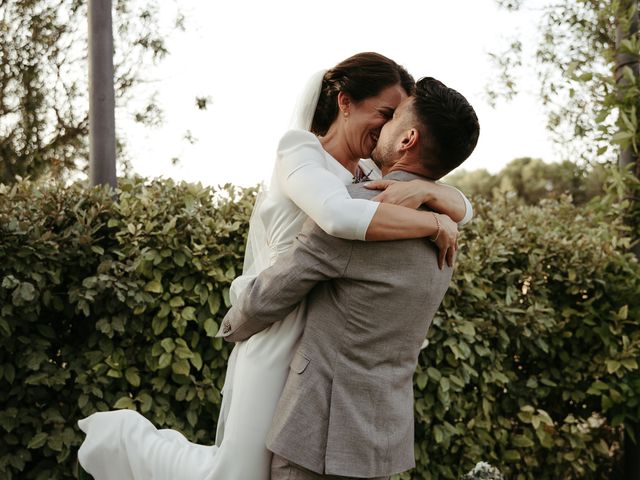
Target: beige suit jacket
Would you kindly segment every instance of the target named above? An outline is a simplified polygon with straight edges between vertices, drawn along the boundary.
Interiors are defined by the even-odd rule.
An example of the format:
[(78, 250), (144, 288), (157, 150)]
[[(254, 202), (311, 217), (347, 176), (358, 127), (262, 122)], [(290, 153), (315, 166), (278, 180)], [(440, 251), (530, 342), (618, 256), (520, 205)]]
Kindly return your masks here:
[[(436, 247), (426, 239), (379, 242), (349, 241), (329, 236), (310, 220), (305, 225), (290, 252), (252, 282), (238, 306), (231, 309), (223, 321), (222, 335), (229, 341), (240, 341), (284, 318), (303, 298), (307, 300), (297, 314), (304, 316), (306, 324), (302, 339), (291, 363), (290, 372), (266, 444), (270, 450), (296, 464), (321, 474), (366, 478), (388, 476), (414, 467), (413, 377), (421, 345), (434, 315), (449, 285), (452, 273), (450, 268), (438, 269)], [(371, 198), (377, 193), (360, 185), (349, 186), (353, 198)], [(409, 173), (395, 172), (384, 178), (407, 181), (418, 177)]]

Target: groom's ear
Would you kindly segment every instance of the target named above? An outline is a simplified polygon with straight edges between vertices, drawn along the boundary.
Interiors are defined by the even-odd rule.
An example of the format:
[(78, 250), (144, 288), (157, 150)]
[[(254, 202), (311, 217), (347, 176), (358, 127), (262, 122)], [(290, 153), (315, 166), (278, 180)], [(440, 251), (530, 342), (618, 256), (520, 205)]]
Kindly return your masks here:
[(413, 149), (418, 146), (419, 142), (419, 138), (420, 132), (415, 128), (407, 129), (400, 139), (400, 151), (405, 152)]

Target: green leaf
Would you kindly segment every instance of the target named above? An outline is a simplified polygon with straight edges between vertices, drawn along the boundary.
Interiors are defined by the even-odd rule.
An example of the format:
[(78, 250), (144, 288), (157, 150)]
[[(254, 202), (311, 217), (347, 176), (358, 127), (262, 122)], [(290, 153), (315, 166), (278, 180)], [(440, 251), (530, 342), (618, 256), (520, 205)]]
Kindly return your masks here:
[(34, 285), (28, 282), (23, 282), (12, 292), (12, 300), (14, 305), (19, 306), (34, 300), (36, 296), (35, 291)]
[(225, 287), (222, 292), (223, 296), (224, 303), (227, 308), (231, 307), (231, 305), (229, 293), (229, 288), (227, 287)]
[(209, 312), (213, 315), (217, 314), (219, 310), (221, 305), (220, 301), (220, 297), (217, 293), (213, 293), (208, 296), (208, 300), (207, 300), (209, 308)]
[(620, 308), (617, 314), (618, 318), (622, 320), (626, 320), (628, 318), (628, 314), (629, 308), (628, 310), (628, 305), (624, 305), (624, 306)]
[(164, 338), (160, 343), (160, 344), (166, 352), (170, 353), (174, 351), (176, 347), (176, 345), (173, 339), (171, 338)]
[(622, 364), (619, 361), (615, 360), (606, 360), (605, 363), (607, 367), (607, 372), (611, 374), (614, 373), (619, 370)]
[(150, 411), (152, 407), (153, 404), (153, 400), (151, 396), (147, 393), (142, 392), (137, 398), (137, 399), (140, 403), (140, 412), (142, 413), (146, 413)]
[(190, 366), (188, 361), (184, 359), (179, 359), (181, 360), (174, 361), (172, 364), (172, 370), (175, 374), (188, 376), (190, 371)]
[(443, 376), (441, 374), (436, 368), (432, 367), (428, 367), (427, 370), (428, 377), (437, 382), (439, 382), (441, 377)]
[(204, 323), (204, 329), (208, 337), (215, 337), (215, 336), (218, 332), (219, 328), (217, 323), (211, 318), (207, 318)]
[(117, 400), (113, 406), (114, 409), (131, 409), (135, 410), (135, 406), (134, 402), (130, 397), (126, 396), (122, 396)]
[(465, 322), (457, 326), (457, 330), (466, 335), (471, 336), (469, 337), (474, 337), (476, 333), (475, 328), (473, 324), (469, 322)]
[(202, 368), (203, 364), (202, 358), (200, 353), (198, 352), (194, 352), (192, 357), (190, 360), (195, 369), (199, 371)]
[(433, 427), (433, 433), (435, 441), (438, 444), (442, 443), (444, 439), (444, 434), (442, 429), (443, 428), (437, 425)]
[(168, 353), (164, 352), (160, 357), (158, 361), (158, 367), (159, 369), (163, 369), (171, 365), (172, 357), (172, 353)]
[(520, 461), (521, 457), (519, 452), (515, 450), (506, 450), (504, 453), (504, 458), (506, 461), (513, 462)]
[(0, 335), (4, 336), (5, 337), (10, 337), (12, 332), (11, 333), (11, 328), (8, 322), (2, 318), (0, 318)]
[(137, 369), (135, 368), (129, 367), (125, 372), (125, 377), (126, 379), (129, 383), (130, 384), (135, 387), (139, 387), (140, 385), (141, 380)]
[(168, 316), (171, 311), (171, 306), (167, 303), (162, 303), (160, 307), (160, 309), (157, 315), (158, 318), (164, 318)]
[(152, 323), (152, 329), (155, 336), (159, 335), (164, 332), (168, 324), (168, 320), (165, 316), (165, 318), (161, 318), (157, 316), (153, 318)]
[(448, 378), (444, 377), (443, 376), (440, 380), (439, 385), (443, 392), (448, 392), (450, 387), (450, 383)]
[(420, 390), (424, 390), (425, 386), (427, 385), (428, 379), (428, 375), (425, 373), (420, 373), (419, 375), (418, 373), (416, 380), (416, 384)]
[(185, 320), (190, 321), (196, 320), (195, 313), (195, 308), (190, 306), (186, 306), (188, 307), (183, 308), (181, 313), (181, 317)]
[(80, 409), (83, 409), (87, 404), (89, 399), (88, 395), (84, 394), (80, 394), (78, 398), (78, 405)]
[(163, 287), (161, 281), (158, 279), (154, 279), (146, 284), (143, 289), (148, 292), (157, 293), (159, 294), (163, 292)]
[(197, 414), (193, 409), (192, 411), (191, 409), (187, 411), (187, 420), (192, 427), (195, 427), (197, 423), (197, 418), (198, 418)]
[(186, 260), (186, 256), (181, 252), (179, 251), (174, 253), (173, 257), (174, 261), (179, 267), (183, 267), (185, 264)]
[(95, 253), (99, 255), (104, 255), (105, 251), (103, 250), (105, 249), (100, 246), (96, 245), (92, 245), (91, 248), (91, 250)]
[(609, 389), (609, 385), (599, 380), (594, 381), (586, 392), (590, 395), (597, 395), (602, 391), (610, 390)]
[(38, 449), (44, 446), (49, 436), (47, 433), (43, 432), (39, 432), (31, 438), (27, 445), (28, 450), (29, 449)]
[(537, 411), (540, 418), (542, 422), (543, 423), (547, 425), (552, 426), (554, 423), (552, 419), (548, 413), (545, 410), (539, 409)]
[(9, 384), (13, 384), (13, 383), (15, 379), (15, 369), (13, 365), (11, 364), (5, 364), (4, 369), (4, 376), (7, 381)]
[(169, 303), (171, 307), (175, 308), (184, 306), (185, 303), (184, 302), (183, 298), (178, 296), (172, 297)]
[(512, 438), (512, 442), (513, 446), (520, 448), (529, 448), (535, 446), (535, 444), (531, 439), (524, 435), (514, 435)]

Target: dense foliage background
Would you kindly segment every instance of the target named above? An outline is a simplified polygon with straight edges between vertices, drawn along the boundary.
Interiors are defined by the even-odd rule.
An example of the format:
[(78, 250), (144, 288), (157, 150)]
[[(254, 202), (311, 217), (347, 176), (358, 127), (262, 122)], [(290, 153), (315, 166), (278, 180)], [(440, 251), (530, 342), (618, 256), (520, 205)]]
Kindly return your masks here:
[[(213, 337), (228, 306), (228, 284), (241, 270), (246, 229), (255, 190), (239, 190), (229, 186), (216, 190), (194, 184), (123, 179), (117, 195), (80, 184), (33, 184), (27, 181), (0, 187), (0, 430), (0, 477), (10, 479), (69, 479), (82, 436), (75, 421), (95, 411), (116, 408), (136, 408), (158, 426), (176, 428), (196, 442), (212, 443), (229, 347)], [(608, 479), (620, 458), (621, 425), (629, 418), (638, 418), (638, 382), (640, 269), (635, 258), (623, 253), (628, 241), (612, 194), (586, 207), (576, 207), (565, 198), (532, 207), (495, 199), (491, 204), (476, 198), (476, 220), (466, 228), (454, 280), (429, 335), (430, 346), (422, 352), (416, 377), (417, 469), (401, 478), (455, 479), (481, 460), (491, 461), (513, 479)]]

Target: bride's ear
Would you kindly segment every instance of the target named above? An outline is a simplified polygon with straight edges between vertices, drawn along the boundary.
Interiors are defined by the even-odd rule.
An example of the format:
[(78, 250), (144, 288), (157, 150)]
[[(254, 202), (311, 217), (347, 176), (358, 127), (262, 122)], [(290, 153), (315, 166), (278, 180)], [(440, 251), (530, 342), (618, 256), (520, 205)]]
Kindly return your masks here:
[(351, 104), (351, 100), (348, 94), (342, 92), (339, 92), (337, 97), (338, 107), (342, 116), (348, 116), (350, 112)]

